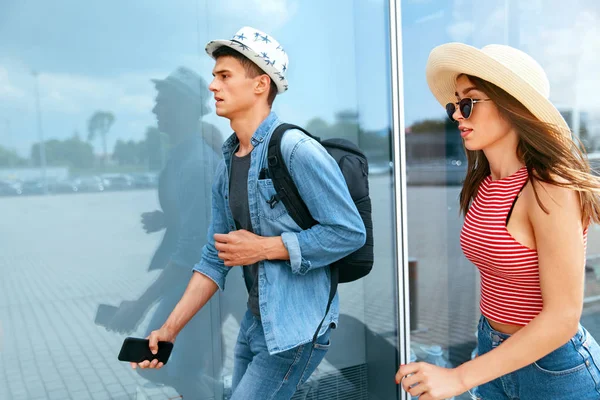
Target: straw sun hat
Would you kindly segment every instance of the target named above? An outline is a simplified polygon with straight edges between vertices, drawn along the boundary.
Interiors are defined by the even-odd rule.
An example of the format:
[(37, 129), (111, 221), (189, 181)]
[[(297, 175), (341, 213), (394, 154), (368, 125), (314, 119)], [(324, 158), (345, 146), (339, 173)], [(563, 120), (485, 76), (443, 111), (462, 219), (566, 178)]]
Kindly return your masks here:
[(431, 91), (438, 101), (444, 106), (448, 103), (456, 101), (456, 79), (459, 74), (465, 74), (478, 77), (500, 87), (519, 101), (541, 121), (554, 125), (566, 136), (570, 136), (570, 128), (558, 110), (549, 100), (549, 81), (542, 67), (531, 57), (522, 51), (506, 45), (488, 45), (480, 49), (461, 43), (449, 43), (436, 47), (431, 51), (426, 68), (427, 81)]

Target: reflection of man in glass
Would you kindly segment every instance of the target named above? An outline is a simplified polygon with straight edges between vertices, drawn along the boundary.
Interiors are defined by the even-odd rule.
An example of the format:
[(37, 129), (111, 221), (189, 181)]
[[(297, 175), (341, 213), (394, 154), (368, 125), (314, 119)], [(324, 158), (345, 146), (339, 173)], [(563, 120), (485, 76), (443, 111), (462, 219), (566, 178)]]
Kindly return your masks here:
[[(159, 178), (159, 200), (162, 211), (146, 212), (142, 214), (142, 222), (145, 232), (150, 233), (166, 229), (163, 239), (152, 260), (150, 270), (163, 269), (160, 275), (136, 301), (123, 301), (108, 327), (121, 332), (130, 332), (137, 326), (151, 306), (161, 301), (148, 326), (148, 333), (160, 327), (183, 294), (190, 277), (190, 270), (201, 257), (201, 252), (206, 240), (211, 211), (210, 198), (212, 179), (220, 156), (221, 136), (214, 126), (200, 121), (201, 117), (208, 113), (206, 102), (209, 92), (205, 81), (190, 69), (180, 67), (163, 80), (153, 80), (158, 92), (153, 112), (156, 116), (159, 130), (168, 135), (171, 145), (170, 156)], [(214, 375), (214, 370), (208, 370), (212, 356), (210, 315), (207, 310), (197, 314), (178, 337), (177, 344), (165, 371), (140, 371), (146, 378), (172, 386), (186, 398), (194, 398), (202, 393), (209, 393), (208, 388), (203, 389), (203, 377)]]

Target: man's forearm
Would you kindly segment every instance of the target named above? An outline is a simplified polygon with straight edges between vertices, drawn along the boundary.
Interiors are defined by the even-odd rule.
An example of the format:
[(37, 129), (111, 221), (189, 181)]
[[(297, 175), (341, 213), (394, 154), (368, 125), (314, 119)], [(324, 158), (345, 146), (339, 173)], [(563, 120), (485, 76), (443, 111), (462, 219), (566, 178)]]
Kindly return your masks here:
[(166, 329), (174, 335), (177, 335), (193, 317), (210, 299), (217, 291), (218, 287), (213, 280), (198, 272), (194, 272), (186, 289), (181, 299), (176, 306), (163, 326)]
[(281, 236), (274, 237), (263, 237), (263, 253), (264, 251), (263, 259), (272, 260), (289, 260), (290, 256), (288, 251), (283, 242)]

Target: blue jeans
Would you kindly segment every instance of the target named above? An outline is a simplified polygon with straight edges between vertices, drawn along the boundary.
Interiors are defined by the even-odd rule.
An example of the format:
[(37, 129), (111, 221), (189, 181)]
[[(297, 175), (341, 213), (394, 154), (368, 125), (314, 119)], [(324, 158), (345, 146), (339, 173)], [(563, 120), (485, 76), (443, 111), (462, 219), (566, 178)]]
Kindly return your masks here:
[(289, 350), (270, 355), (266, 343), (261, 322), (248, 310), (241, 323), (240, 330), (234, 352), (234, 366), (232, 382), (232, 395), (231, 400), (251, 400), (290, 399), (296, 391), (311, 375), (327, 353), (330, 345), (331, 328), (318, 338), (316, 344), (308, 343)]
[[(600, 347), (587, 330), (580, 325), (577, 333), (564, 345), (530, 365), (480, 386), (473, 391), (477, 399), (490, 400), (594, 400), (600, 399)], [(486, 318), (482, 316), (479, 323), (478, 334), (478, 351), (481, 356), (500, 345), (511, 336), (497, 331), (491, 327)]]

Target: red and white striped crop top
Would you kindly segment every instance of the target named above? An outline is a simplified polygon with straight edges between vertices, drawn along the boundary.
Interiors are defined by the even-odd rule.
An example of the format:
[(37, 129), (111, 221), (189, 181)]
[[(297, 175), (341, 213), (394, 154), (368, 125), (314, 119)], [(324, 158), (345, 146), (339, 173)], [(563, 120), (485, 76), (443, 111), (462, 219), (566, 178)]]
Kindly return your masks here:
[[(524, 326), (540, 313), (543, 304), (539, 279), (538, 256), (537, 252), (517, 242), (506, 229), (506, 220), (516, 198), (528, 179), (528, 170), (524, 167), (508, 177), (494, 181), (488, 176), (480, 185), (478, 192), (467, 213), (460, 237), (461, 247), (466, 257), (478, 267), (481, 275), (481, 299), (480, 308), (483, 315), (493, 321), (504, 324)], [(584, 236), (584, 244), (587, 239), (587, 229)]]

